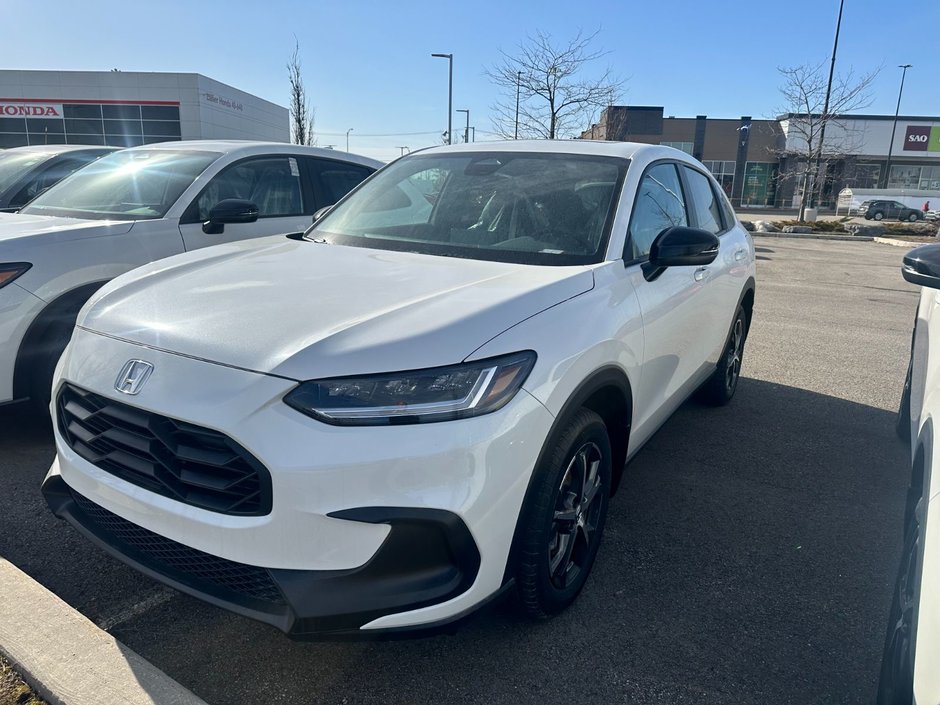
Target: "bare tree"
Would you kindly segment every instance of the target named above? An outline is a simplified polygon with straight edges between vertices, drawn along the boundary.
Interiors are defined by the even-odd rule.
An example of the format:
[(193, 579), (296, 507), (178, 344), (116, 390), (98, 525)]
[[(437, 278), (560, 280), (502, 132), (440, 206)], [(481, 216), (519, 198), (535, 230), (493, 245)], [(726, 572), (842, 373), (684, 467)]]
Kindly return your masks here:
[(287, 64), (290, 86), (290, 104), (289, 108), (291, 124), (292, 139), (295, 144), (306, 145), (315, 145), (316, 141), (313, 130), (314, 124), (314, 109), (309, 106), (301, 71), (301, 64), (299, 56), (299, 43), (295, 36), (295, 48)]
[(587, 65), (605, 56), (606, 52), (594, 50), (591, 45), (598, 32), (585, 36), (581, 30), (564, 44), (556, 43), (550, 34), (538, 32), (519, 45), (515, 55), (500, 51), (502, 59), (483, 73), (502, 91), (499, 100), (492, 106), (494, 127), (497, 133), (506, 138), (516, 137), (516, 110), (518, 94), (518, 137), (551, 139), (576, 135), (602, 109), (616, 101), (623, 82), (613, 77), (609, 67), (596, 77), (582, 77)]
[(799, 176), (802, 194), (799, 219), (804, 220), (806, 207), (815, 203), (823, 182), (819, 176), (829, 164), (857, 150), (861, 136), (854, 133), (842, 119), (847, 114), (867, 107), (871, 101), (869, 90), (879, 70), (857, 76), (851, 71), (844, 75), (834, 77), (827, 105), (826, 97), (828, 80), (825, 62), (814, 65), (810, 64), (777, 69), (784, 79), (780, 89), (785, 104), (776, 112), (787, 115), (786, 140), (780, 151), (781, 155), (796, 160), (797, 170), (792, 176)]

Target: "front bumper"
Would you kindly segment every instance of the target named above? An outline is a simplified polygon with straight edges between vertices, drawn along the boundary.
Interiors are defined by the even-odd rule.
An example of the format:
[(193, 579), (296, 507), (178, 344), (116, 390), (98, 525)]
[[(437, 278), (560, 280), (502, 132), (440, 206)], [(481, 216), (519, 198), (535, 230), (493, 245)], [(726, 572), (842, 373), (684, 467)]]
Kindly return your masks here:
[[(554, 417), (524, 390), (501, 411), (484, 416), (444, 423), (389, 427), (337, 427), (323, 424), (289, 408), (281, 399), (297, 382), (188, 358), (77, 329), (59, 367), (56, 388), (66, 381), (115, 400), (227, 434), (266, 466), (271, 475), (272, 511), (262, 516), (233, 516), (185, 504), (126, 481), (81, 457), (67, 444), (56, 426), (57, 457), (43, 486), (53, 510), (106, 550), (151, 576), (215, 604), (274, 625), (295, 636), (373, 634), (432, 627), (466, 614), (503, 588), (509, 550), (528, 480)], [(120, 538), (123, 530), (144, 531), (203, 561), (223, 561), (234, 570), (259, 570), (283, 599), (258, 602), (254, 594), (232, 595), (229, 589), (181, 573), (175, 565), (143, 555)], [(141, 394), (132, 398), (114, 391), (115, 375), (129, 359), (146, 359), (155, 367)], [(112, 517), (129, 525), (114, 533)], [(89, 513), (105, 517), (105, 529)]]
[[(70, 489), (59, 474), (49, 474), (41, 489), (52, 511), (101, 548), (136, 569), (179, 590), (216, 605), (275, 626), (295, 638), (331, 638), (361, 634), (362, 626), (389, 613), (412, 610), (449, 600), (470, 588), (478, 573), (481, 557), (465, 524), (453, 514), (438, 510), (374, 507), (337, 513), (338, 518), (391, 525), (391, 531), (374, 558), (358, 569), (327, 571), (268, 569), (233, 562), (187, 547), (128, 522)], [(368, 636), (383, 636), (383, 630), (372, 630)]]

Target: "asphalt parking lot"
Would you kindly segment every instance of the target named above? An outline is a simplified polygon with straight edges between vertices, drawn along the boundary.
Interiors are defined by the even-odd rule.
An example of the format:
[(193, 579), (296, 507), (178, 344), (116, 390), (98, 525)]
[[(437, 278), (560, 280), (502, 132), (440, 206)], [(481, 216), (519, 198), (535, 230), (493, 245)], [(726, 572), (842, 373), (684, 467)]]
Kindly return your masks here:
[(0, 553), (210, 703), (735, 703), (852, 703), (873, 701), (893, 578), (900, 549), (904, 495), (908, 478), (906, 450), (894, 436), (893, 423), (906, 365), (917, 290), (900, 279), (899, 264), (905, 250), (872, 243), (757, 238), (759, 275), (756, 310), (738, 394), (730, 406), (716, 410), (687, 402), (635, 458), (613, 503), (604, 542), (593, 574), (575, 607), (552, 621), (529, 625), (498, 605), (486, 610), (455, 635), (412, 641), (365, 643), (294, 643), (272, 628), (230, 614), (164, 588), (101, 553), (47, 510), (37, 488), (54, 454), (49, 431), (15, 406), (0, 411)]

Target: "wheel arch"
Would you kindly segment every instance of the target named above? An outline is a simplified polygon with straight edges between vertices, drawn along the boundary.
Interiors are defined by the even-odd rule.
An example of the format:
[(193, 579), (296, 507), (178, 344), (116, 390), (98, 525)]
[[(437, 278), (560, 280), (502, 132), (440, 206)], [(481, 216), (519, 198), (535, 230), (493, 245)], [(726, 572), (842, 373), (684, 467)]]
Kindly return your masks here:
[(19, 347), (14, 368), (13, 391), (14, 398), (24, 398), (30, 395), (30, 383), (35, 365), (42, 360), (43, 353), (48, 352), (49, 336), (55, 333), (57, 328), (67, 325), (71, 329), (80, 310), (90, 297), (108, 281), (104, 280), (81, 285), (62, 294), (46, 305), (30, 324)]
[(558, 437), (563, 431), (572, 415), (582, 408), (586, 408), (598, 414), (604, 421), (611, 444), (612, 456), (612, 479), (611, 496), (615, 493), (622, 477), (627, 456), (633, 413), (633, 393), (629, 378), (622, 368), (615, 366), (607, 366), (596, 370), (583, 380), (568, 398), (557, 415), (543, 444), (532, 472), (516, 522), (509, 554), (504, 572), (503, 585), (511, 578), (517, 552), (517, 541), (524, 511), (530, 500), (536, 473)]
[(753, 317), (753, 311), (755, 299), (756, 283), (754, 277), (749, 277), (743, 289), (739, 298), (739, 306), (744, 308), (747, 315), (747, 333), (749, 331)]

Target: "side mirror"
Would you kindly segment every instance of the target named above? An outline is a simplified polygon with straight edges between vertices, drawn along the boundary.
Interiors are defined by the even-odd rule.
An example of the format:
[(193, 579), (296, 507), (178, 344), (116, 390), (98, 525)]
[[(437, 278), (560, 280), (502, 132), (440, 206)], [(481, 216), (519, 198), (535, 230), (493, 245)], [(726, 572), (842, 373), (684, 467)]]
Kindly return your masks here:
[(910, 283), (935, 289), (940, 289), (940, 244), (928, 244), (916, 248), (910, 251), (904, 256), (902, 264), (902, 274), (905, 280)]
[(224, 199), (211, 208), (208, 219), (203, 225), (203, 231), (207, 234), (219, 234), (223, 232), (225, 224), (251, 223), (257, 221), (259, 214), (259, 209), (254, 203), (243, 199)]
[(333, 204), (324, 206), (319, 209), (315, 211), (312, 217), (312, 222), (315, 223), (325, 215), (333, 208)]
[(650, 249), (649, 260), (642, 268), (647, 281), (655, 280), (667, 267), (707, 265), (714, 261), (719, 252), (720, 242), (717, 236), (704, 230), (680, 226), (675, 226), (662, 231), (653, 242)]

